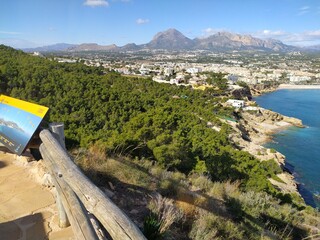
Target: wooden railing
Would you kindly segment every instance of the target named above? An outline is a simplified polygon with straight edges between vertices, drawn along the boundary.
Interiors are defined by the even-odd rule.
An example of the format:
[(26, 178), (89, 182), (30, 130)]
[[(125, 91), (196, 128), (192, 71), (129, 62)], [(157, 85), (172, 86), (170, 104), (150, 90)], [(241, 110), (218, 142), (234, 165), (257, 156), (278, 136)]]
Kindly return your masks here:
[(39, 149), (45, 164), (53, 179), (57, 192), (57, 203), (59, 215), (60, 226), (65, 227), (70, 224), (73, 230), (76, 239), (100, 239), (88, 215), (89, 211), (101, 223), (112, 239), (118, 240), (135, 239), (133, 240), (146, 239), (137, 226), (113, 203), (109, 197), (96, 186), (86, 177), (72, 160), (72, 159), (65, 149), (64, 142), (63, 124), (51, 124), (50, 130), (42, 130), (40, 133), (40, 138), (42, 142)]

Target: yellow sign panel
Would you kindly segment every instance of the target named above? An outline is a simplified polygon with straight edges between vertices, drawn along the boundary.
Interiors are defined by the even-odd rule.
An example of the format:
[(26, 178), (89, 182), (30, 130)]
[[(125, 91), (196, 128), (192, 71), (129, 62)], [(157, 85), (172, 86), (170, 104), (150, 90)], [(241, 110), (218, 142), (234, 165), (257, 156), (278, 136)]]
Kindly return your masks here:
[(3, 144), (13, 152), (19, 155), (23, 152), (48, 110), (47, 107), (24, 101), (10, 97), (2, 95), (0, 95), (0, 142)]
[(0, 103), (4, 104), (17, 108), (35, 115), (41, 118), (43, 118), (47, 112), (48, 110), (48, 108), (44, 106), (39, 105), (21, 100), (3, 95), (0, 95)]

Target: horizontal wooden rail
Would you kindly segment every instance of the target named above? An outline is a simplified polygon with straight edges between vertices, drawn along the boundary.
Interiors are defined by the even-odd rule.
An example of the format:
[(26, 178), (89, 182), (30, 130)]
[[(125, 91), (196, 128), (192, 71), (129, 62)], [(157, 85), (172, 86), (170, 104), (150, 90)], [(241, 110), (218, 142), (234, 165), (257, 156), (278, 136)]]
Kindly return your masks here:
[(50, 157), (46, 156), (46, 152), (43, 152), (43, 158), (46, 166), (51, 176), (58, 195), (61, 200), (69, 220), (74, 233), (76, 239), (94, 240), (98, 238), (91, 224), (86, 210), (83, 208), (81, 203), (74, 192), (61, 176), (60, 177), (59, 171), (55, 163), (50, 160), (49, 161)]
[(40, 146), (40, 151), (43, 157), (51, 163), (55, 163), (59, 168), (59, 178), (63, 178), (66, 183), (71, 187), (86, 209), (94, 215), (101, 223), (113, 239), (118, 240), (124, 240), (128, 239), (135, 240), (146, 239), (137, 226), (96, 186), (85, 176), (72, 160), (64, 148), (59, 143), (57, 139), (53, 136), (49, 130), (44, 130), (40, 132), (40, 136), (42, 143)]

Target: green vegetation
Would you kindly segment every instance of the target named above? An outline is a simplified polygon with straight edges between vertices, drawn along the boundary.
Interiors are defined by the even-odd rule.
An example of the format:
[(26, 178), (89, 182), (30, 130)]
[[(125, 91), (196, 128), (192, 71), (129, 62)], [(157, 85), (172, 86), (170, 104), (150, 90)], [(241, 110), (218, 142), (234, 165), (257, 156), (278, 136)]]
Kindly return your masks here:
[[(40, 58), (32, 57), (15, 50), (1, 47), (0, 65), (1, 72), (0, 79), (1, 93), (42, 104), (51, 108), (47, 121), (52, 122), (64, 121), (66, 128), (67, 145), (75, 147), (87, 147), (96, 142), (105, 148), (107, 155), (121, 155), (140, 158), (144, 157), (155, 161), (164, 168), (175, 169), (188, 173), (195, 169), (200, 159), (205, 167), (204, 171), (209, 174), (214, 181), (241, 180), (243, 189), (264, 190), (270, 192), (277, 192), (265, 178), (274, 173), (267, 168), (262, 167), (260, 162), (248, 153), (237, 150), (229, 142), (228, 135), (231, 130), (228, 125), (222, 123), (217, 116), (221, 115), (232, 116), (232, 109), (213, 104), (219, 100), (212, 97), (212, 91), (195, 91), (189, 88), (159, 84), (147, 79), (127, 78), (111, 72), (104, 75), (101, 68), (87, 67), (81, 64), (62, 64)], [(207, 121), (222, 128), (219, 133), (207, 127)], [(219, 73), (213, 76), (221, 80), (224, 75)], [(188, 96), (178, 99), (172, 96)]]
[[(175, 199), (185, 213), (186, 219), (181, 227), (171, 223), (163, 227), (163, 223), (167, 223), (165, 212), (150, 207), (144, 218), (145, 232), (158, 238), (165, 237), (167, 231), (178, 238), (177, 232), (188, 232), (189, 238), (196, 239), (244, 239), (268, 239), (262, 237), (265, 232), (279, 238), (283, 235), (289, 239), (294, 236), (307, 236), (307, 228), (301, 228), (297, 220), (310, 223), (302, 219), (305, 214), (296, 209), (306, 207), (293, 196), (281, 193), (267, 179), (276, 178), (276, 174), (283, 170), (272, 160), (261, 162), (248, 153), (237, 149), (229, 140), (229, 135), (232, 131), (231, 127), (221, 121), (218, 116), (233, 117), (233, 109), (219, 105), (221, 92), (225, 87), (224, 75), (220, 73), (212, 76), (213, 83), (218, 86), (219, 90), (210, 89), (203, 91), (196, 91), (190, 88), (156, 83), (148, 79), (130, 78), (124, 77), (114, 72), (105, 73), (103, 68), (88, 67), (80, 63), (68, 64), (30, 56), (22, 52), (0, 45), (0, 93), (48, 106), (50, 110), (46, 122), (64, 122), (68, 148), (77, 150), (77, 162), (96, 184), (103, 185), (109, 180), (121, 184), (139, 187), (140, 191), (156, 191), (168, 198)], [(218, 132), (208, 127), (209, 123), (222, 129)], [(297, 219), (291, 217), (287, 211), (281, 209), (291, 210)], [(192, 192), (190, 187), (199, 189), (200, 193)], [(216, 213), (217, 208), (221, 210), (221, 214)]]
[(226, 74), (219, 72), (220, 73), (209, 72), (205, 72), (202, 74), (206, 74), (208, 77), (206, 81), (207, 81), (207, 83), (218, 87), (221, 90), (227, 90), (228, 86), (227, 84), (228, 80), (225, 78)]

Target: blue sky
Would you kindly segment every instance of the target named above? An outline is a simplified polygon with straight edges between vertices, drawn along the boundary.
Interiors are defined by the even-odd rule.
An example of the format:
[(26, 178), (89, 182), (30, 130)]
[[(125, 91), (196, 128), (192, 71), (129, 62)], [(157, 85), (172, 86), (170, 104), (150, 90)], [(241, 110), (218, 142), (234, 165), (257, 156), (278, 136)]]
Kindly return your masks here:
[(97, 43), (103, 45), (116, 44), (120, 46), (130, 43), (140, 44), (149, 42), (156, 33), (171, 28), (175, 28), (190, 38), (203, 37), (219, 31), (228, 31), (263, 38), (275, 38), (292, 45), (307, 45), (320, 44), (320, 0), (315, 0), (0, 0), (0, 7), (1, 11), (0, 18), (0, 43), (10, 44), (15, 47), (25, 47), (40, 46), (58, 43)]

